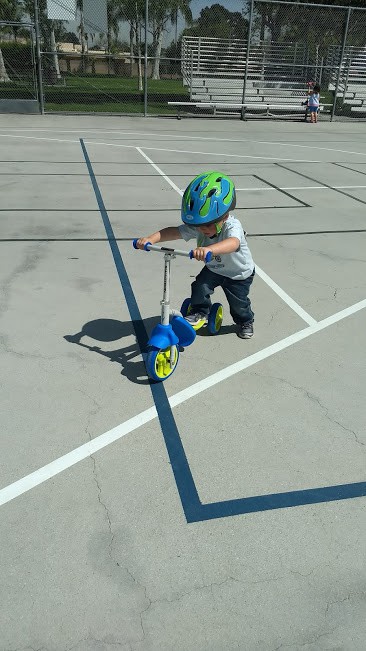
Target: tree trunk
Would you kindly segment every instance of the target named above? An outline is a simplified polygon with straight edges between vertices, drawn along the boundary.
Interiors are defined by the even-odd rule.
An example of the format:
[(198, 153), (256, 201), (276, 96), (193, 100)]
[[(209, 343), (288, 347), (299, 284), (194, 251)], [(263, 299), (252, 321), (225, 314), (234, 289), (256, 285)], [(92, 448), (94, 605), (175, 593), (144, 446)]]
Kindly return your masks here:
[(11, 81), (7, 73), (4, 62), (2, 52), (0, 47), (0, 83), (6, 83)]
[(159, 73), (160, 66), (160, 62), (161, 52), (163, 40), (163, 27), (158, 26), (157, 31), (157, 36), (155, 44), (154, 55), (154, 61), (152, 77), (153, 80), (160, 80), (160, 71)]
[(139, 31), (139, 26), (136, 22), (136, 29), (135, 34), (136, 40), (136, 44), (138, 60), (138, 87), (139, 91), (143, 91), (142, 75), (141, 54), (141, 43)]
[(263, 10), (261, 13), (260, 33), (260, 42), (263, 43), (265, 35), (265, 16)]
[(84, 10), (80, 9), (80, 24), (78, 29), (80, 34), (81, 54), (80, 69), (83, 74), (86, 70), (86, 57), (85, 57), (87, 49), (87, 44), (85, 32), (84, 17), (83, 11)]
[(80, 35), (81, 51), (82, 55), (85, 55), (87, 51), (87, 45), (85, 29), (84, 20), (84, 15), (82, 10), (80, 10), (80, 20), (79, 31)]
[(130, 76), (132, 79), (133, 75), (134, 53), (134, 41), (135, 33), (133, 21), (131, 21), (130, 26), (130, 35), (129, 33), (130, 39)]
[(61, 78), (59, 63), (58, 56), (56, 52), (56, 45), (54, 29), (52, 27), (51, 29), (50, 35), (51, 47), (51, 51), (53, 52), (54, 68), (56, 72), (57, 79), (60, 80)]

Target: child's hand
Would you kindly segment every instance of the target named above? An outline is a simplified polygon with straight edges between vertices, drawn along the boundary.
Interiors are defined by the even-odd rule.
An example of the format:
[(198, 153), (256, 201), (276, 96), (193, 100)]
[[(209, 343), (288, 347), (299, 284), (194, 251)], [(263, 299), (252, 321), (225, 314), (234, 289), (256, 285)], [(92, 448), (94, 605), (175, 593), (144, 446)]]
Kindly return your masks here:
[(147, 239), (149, 238), (144, 237), (143, 238), (139, 238), (136, 243), (136, 247), (139, 249), (144, 249), (144, 245), (151, 240)]
[(208, 247), (199, 247), (193, 250), (193, 257), (197, 260), (201, 261), (205, 261), (205, 258), (208, 252), (209, 252), (212, 250)]

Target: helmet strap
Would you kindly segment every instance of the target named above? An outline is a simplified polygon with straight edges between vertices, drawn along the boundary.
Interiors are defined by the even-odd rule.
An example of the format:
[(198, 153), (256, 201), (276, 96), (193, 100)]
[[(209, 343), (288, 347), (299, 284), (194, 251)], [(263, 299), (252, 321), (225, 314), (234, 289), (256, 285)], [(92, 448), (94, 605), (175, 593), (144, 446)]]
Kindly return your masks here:
[(222, 224), (220, 224), (217, 222), (215, 223), (216, 235), (219, 235), (221, 233), (222, 229)]

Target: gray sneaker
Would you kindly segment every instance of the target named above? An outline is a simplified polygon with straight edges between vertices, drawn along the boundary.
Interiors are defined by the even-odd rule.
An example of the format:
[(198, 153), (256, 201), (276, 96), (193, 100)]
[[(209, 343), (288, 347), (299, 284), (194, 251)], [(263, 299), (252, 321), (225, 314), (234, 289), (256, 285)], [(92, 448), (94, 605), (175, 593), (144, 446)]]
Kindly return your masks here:
[(206, 324), (207, 324), (208, 320), (208, 315), (202, 313), (196, 312), (198, 313), (194, 313), (188, 314), (185, 318), (185, 320), (194, 328), (201, 327)]
[(244, 324), (238, 324), (237, 336), (240, 338), (244, 339), (248, 339), (252, 337), (254, 333), (253, 324), (253, 322), (248, 322)]

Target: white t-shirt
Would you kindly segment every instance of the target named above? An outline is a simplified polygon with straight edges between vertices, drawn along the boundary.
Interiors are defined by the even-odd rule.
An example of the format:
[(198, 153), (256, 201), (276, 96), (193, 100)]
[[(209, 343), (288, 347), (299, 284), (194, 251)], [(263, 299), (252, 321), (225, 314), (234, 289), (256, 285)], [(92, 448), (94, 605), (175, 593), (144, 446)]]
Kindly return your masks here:
[(191, 226), (184, 224), (180, 225), (179, 230), (183, 239), (186, 241), (193, 239), (197, 239), (197, 246), (202, 247), (209, 247), (228, 238), (233, 237), (237, 238), (241, 244), (235, 252), (227, 254), (215, 255), (210, 262), (206, 264), (207, 268), (213, 272), (235, 280), (243, 280), (249, 277), (253, 272), (254, 268), (254, 264), (251, 253), (249, 249), (241, 223), (233, 215), (229, 215), (228, 219), (224, 222), (220, 234), (211, 238), (202, 234), (199, 230)]
[(308, 106), (317, 107), (319, 107), (320, 100), (320, 96), (319, 93), (314, 93), (310, 95), (308, 101)]

